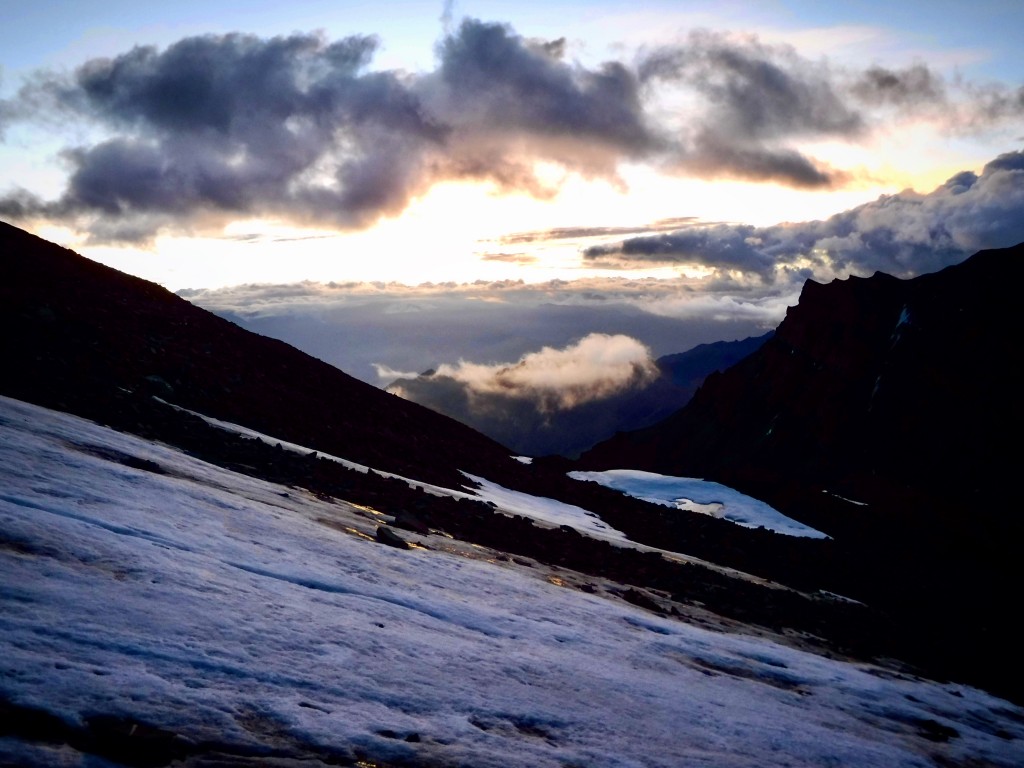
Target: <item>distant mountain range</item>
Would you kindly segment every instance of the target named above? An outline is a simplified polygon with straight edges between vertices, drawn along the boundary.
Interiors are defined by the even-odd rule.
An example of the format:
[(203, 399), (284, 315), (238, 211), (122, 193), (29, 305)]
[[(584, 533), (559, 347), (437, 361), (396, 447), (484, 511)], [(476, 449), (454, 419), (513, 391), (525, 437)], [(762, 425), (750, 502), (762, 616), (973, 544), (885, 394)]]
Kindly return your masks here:
[(642, 380), (621, 392), (558, 410), (542, 410), (536, 400), (496, 394), (472, 392), (462, 381), (429, 371), (414, 379), (404, 379), (387, 386), (387, 390), (453, 418), (489, 436), (519, 454), (538, 456), (557, 454), (572, 457), (621, 431), (640, 429), (658, 422), (686, 404), (709, 374), (729, 367), (757, 349), (771, 336), (771, 332), (761, 336), (699, 345), (688, 351), (659, 358), (655, 362), (659, 375), (652, 380)]

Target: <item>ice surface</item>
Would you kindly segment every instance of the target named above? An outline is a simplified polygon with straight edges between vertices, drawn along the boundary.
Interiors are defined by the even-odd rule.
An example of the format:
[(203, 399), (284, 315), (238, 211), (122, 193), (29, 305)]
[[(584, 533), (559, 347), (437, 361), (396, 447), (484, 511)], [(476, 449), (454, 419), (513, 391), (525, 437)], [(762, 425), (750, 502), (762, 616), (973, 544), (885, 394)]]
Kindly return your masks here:
[[(482, 768), (741, 766), (930, 766), (942, 764), (1013, 766), (1024, 764), (1024, 711), (970, 687), (925, 681), (877, 667), (828, 659), (756, 638), (716, 633), (583, 592), (558, 587), (513, 564), (491, 564), (437, 551), (392, 549), (343, 531), (358, 509), (222, 470), (173, 450), (60, 414), (0, 397), (0, 697), (19, 707), (38, 707), (74, 725), (95, 714), (121, 716), (174, 731), (192, 746), (205, 742), (268, 750), (358, 750), (375, 761), (417, 760)], [(33, 743), (14, 734), (0, 738), (0, 764), (102, 764), (91, 759), (74, 762), (73, 748)], [(163, 474), (124, 465), (124, 457), (147, 460)]]
[(721, 484), (694, 478), (668, 476), (637, 470), (619, 469), (596, 472), (570, 471), (569, 476), (577, 480), (592, 481), (618, 490), (645, 501), (713, 515), (746, 527), (755, 528), (762, 527), (786, 535), (814, 538), (829, 538), (826, 534), (785, 516), (767, 504)]
[[(605, 523), (598, 514), (575, 505), (506, 488), (484, 478), (463, 472), (465, 476), (477, 484), (478, 488), (465, 487), (472, 494), (467, 497), (490, 503), (499, 512), (523, 516), (549, 526), (568, 526), (588, 537), (610, 542), (616, 546), (646, 552), (656, 552), (676, 561), (696, 564), (727, 576), (777, 589), (788, 588), (758, 576), (718, 564), (681, 552), (656, 547), (631, 540), (622, 532)], [(451, 494), (467, 495), (452, 490)]]

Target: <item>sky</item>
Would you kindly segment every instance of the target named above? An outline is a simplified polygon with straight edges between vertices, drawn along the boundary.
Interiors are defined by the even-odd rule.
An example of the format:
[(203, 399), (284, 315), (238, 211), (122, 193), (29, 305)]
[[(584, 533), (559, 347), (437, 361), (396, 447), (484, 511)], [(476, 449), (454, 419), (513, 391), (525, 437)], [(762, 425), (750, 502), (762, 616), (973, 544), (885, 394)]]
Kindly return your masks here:
[[(851, 661), (799, 649), (797, 638), (739, 626), (698, 610), (702, 625), (651, 612), (621, 600), (622, 585), (562, 569), (497, 561), (493, 552), (439, 536), (402, 535), (430, 546), (403, 551), (372, 541), (381, 513), (220, 469), (186, 454), (70, 416), (0, 397), (0, 504), (5, 542), (0, 554), (0, 694), (15, 726), (0, 741), (0, 762), (42, 766), (95, 761), (88, 735), (136, 723), (146, 745), (179, 747), (196, 757), (266, 755), (297, 763), (360, 761), (512, 768), (582, 765), (610, 768), (710, 765), (738, 767), (844, 765), (913, 768), (937, 765), (1021, 765), (1024, 734), (1020, 707), (972, 687), (910, 675), (894, 665)], [(18, 731), (17, 722), (46, 725), (67, 738), (65, 743)], [(162, 469), (161, 473), (126, 466), (126, 456)]]
[(1019, 2), (846, 3), (840, 8), (800, 2), (723, 3), (519, 2), (402, 2), (379, 7), (347, 2), (253, 3), (217, 0), (202, 3), (50, 2), (19, 9), (0, 34), (3, 67), (0, 213), (99, 259), (173, 288), (214, 288), (253, 282), (377, 280), (403, 282), (573, 278), (616, 274), (703, 277), (717, 268), (717, 255), (647, 259), (596, 258), (593, 250), (641, 234), (686, 231), (709, 222), (762, 226), (819, 219), (910, 187), (926, 194), (959, 171), (980, 172), (986, 162), (1022, 147), (1024, 69), (1013, 39), (1024, 18)]
[[(42, 2), (9, 14), (0, 35), (0, 217), (118, 269), (153, 280), (201, 305), (248, 317), (301, 310), (306, 317), (373, 299), (416, 309), (436, 302), (511, 304), (544, 294), (547, 304), (630, 306), (660, 317), (773, 327), (809, 278), (823, 281), (882, 270), (903, 277), (934, 271), (979, 250), (1024, 241), (1024, 62), (1018, 53), (1024, 6), (1016, 0), (904, 2), (660, 2), (474, 1), (389, 3), (115, 2)], [(382, 355), (374, 362), (389, 367), (449, 364), (475, 348), (424, 361)], [(555, 342), (537, 335), (525, 347)], [(355, 375), (372, 380), (368, 362)], [(574, 339), (598, 329), (579, 326)], [(718, 338), (740, 336), (730, 325)]]

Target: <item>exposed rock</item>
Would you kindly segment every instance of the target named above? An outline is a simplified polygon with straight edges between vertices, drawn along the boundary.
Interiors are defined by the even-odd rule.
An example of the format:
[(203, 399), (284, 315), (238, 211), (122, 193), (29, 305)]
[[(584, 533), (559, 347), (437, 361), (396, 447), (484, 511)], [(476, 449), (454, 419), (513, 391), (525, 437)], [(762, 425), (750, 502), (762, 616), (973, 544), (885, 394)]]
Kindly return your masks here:
[(393, 530), (390, 527), (381, 525), (376, 529), (376, 540), (381, 543), (395, 548), (407, 550), (411, 548), (408, 542), (403, 539)]

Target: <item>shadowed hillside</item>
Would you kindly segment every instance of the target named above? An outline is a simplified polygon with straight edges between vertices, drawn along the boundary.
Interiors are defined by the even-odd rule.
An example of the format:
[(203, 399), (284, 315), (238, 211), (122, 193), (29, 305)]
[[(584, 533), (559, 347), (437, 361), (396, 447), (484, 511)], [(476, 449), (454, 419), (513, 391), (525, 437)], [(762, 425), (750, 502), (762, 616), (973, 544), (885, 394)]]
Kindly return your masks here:
[(626, 467), (717, 480), (767, 501), (780, 510), (835, 537), (846, 557), (851, 593), (914, 624), (935, 643), (948, 643), (990, 667), (990, 674), (1019, 684), (1023, 672), (1016, 658), (1015, 617), (1008, 610), (1023, 584), (1017, 563), (1024, 540), (1024, 520), (1016, 511), (1018, 442), (1024, 423), (1020, 394), (1024, 387), (1024, 350), (1019, 343), (1024, 327), (1015, 297), (1024, 271), (1024, 244), (1013, 248), (982, 252), (940, 272), (904, 281), (882, 274), (823, 285), (808, 281), (797, 304), (764, 347), (723, 373), (711, 375), (688, 405), (658, 425), (612, 438), (581, 457), (588, 468)]
[(1013, 480), (1014, 456), (1006, 448), (1017, 440), (1024, 421), (1019, 394), (1024, 383), (1024, 351), (1016, 341), (1024, 328), (1016, 303), (1018, 282), (1024, 275), (1024, 246), (980, 253), (960, 265), (904, 282), (884, 274), (821, 285), (810, 280), (774, 336), (761, 349), (722, 374), (712, 374), (687, 407), (652, 428), (615, 437), (584, 456), (587, 466), (629, 466), (672, 474), (692, 473), (747, 485), (816, 484), (863, 501), (878, 502), (903, 494), (936, 495), (957, 503), (1000, 499)]
[(379, 468), (427, 480), (462, 481), (455, 469), (485, 473), (496, 465), (512, 464), (504, 447), (453, 420), (374, 388), (280, 341), (256, 335), (195, 306), (152, 283), (118, 272), (0, 221), (0, 260), (4, 274), (0, 286), (0, 322), (6, 330), (0, 341), (0, 393), (82, 415), (131, 431), (149, 419), (144, 413), (157, 406), (151, 396), (212, 416)]

